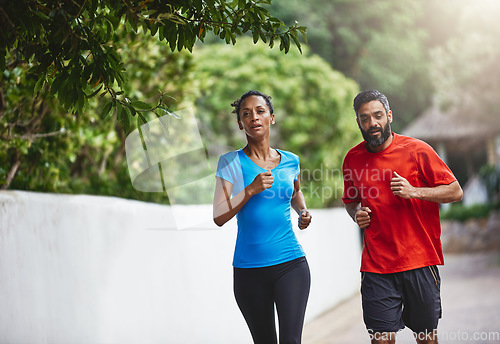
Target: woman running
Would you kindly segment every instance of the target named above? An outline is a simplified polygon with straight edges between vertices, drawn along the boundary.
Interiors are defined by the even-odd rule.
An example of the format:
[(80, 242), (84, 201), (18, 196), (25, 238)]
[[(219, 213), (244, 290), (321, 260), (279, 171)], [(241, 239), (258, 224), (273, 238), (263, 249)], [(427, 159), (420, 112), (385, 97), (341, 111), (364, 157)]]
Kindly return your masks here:
[(245, 132), (248, 143), (244, 148), (224, 154), (219, 159), (216, 176), (216, 186), (213, 205), (215, 223), (220, 227), (236, 215), (238, 230), (233, 261), (234, 273), (234, 292), (236, 300), (250, 330), (255, 344), (277, 344), (277, 338), (275, 324), (275, 307), (278, 315), (279, 331), (279, 344), (301, 343), (302, 330), (310, 286), (310, 272), (304, 252), (293, 231), (290, 213), (291, 207), (299, 214), (298, 226), (301, 230), (307, 228), (311, 221), (311, 215), (307, 209), (299, 180), (299, 157), (292, 153), (270, 147), (270, 127), (275, 124), (275, 117), (270, 97), (257, 91), (248, 91), (232, 104), (239, 128)]

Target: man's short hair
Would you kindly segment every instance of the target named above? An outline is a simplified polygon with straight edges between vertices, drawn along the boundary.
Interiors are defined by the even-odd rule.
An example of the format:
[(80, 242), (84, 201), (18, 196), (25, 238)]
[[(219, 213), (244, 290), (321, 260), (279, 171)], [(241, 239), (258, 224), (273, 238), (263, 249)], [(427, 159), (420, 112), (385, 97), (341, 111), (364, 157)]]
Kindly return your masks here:
[(390, 110), (390, 108), (388, 100), (386, 96), (378, 91), (379, 90), (370, 90), (366, 91), (363, 91), (358, 94), (354, 99), (353, 105), (356, 116), (358, 116), (358, 112), (361, 106), (366, 103), (376, 100), (380, 101), (383, 105), (387, 114)]

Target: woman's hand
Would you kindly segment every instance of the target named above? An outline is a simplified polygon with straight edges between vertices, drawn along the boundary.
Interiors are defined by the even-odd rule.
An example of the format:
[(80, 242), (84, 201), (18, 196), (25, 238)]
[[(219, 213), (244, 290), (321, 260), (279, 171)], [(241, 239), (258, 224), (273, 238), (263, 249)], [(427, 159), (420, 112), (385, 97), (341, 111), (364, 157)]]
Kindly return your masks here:
[(254, 195), (259, 193), (267, 189), (271, 188), (271, 187), (273, 183), (273, 178), (270, 170), (266, 171), (257, 175), (252, 183), (247, 187), (250, 194), (250, 195)]
[(298, 221), (298, 225), (301, 230), (306, 229), (309, 225), (310, 224), (312, 219), (312, 215), (310, 213), (307, 209), (304, 209), (300, 211)]

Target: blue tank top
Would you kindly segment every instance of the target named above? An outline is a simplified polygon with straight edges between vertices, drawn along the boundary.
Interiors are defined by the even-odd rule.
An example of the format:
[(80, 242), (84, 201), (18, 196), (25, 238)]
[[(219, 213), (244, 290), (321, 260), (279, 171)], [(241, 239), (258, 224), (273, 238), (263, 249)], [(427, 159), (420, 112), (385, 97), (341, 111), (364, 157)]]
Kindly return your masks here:
[[(233, 266), (239, 268), (252, 268), (270, 266), (289, 261), (304, 256), (304, 252), (293, 231), (290, 213), (291, 207), (291, 199), (294, 189), (294, 183), (297, 179), (300, 171), (298, 156), (290, 152), (277, 150), (281, 156), (280, 164), (271, 170), (273, 181), (272, 187), (251, 197), (236, 216), (238, 229), (233, 262)], [(233, 184), (232, 196), (236, 195), (252, 182), (258, 174), (267, 171), (256, 164), (240, 149), (222, 155), (219, 159), (216, 176), (221, 178)]]

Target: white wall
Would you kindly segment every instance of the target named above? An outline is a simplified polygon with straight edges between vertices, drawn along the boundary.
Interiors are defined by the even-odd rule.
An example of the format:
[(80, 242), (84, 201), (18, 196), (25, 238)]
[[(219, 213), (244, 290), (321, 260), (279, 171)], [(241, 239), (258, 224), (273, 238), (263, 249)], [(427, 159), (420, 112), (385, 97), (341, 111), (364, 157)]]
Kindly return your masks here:
[[(51, 343), (105, 343), (240, 344), (251, 343), (249, 332), (233, 298), (231, 264), (236, 231), (234, 219), (221, 229), (211, 224), (211, 206), (164, 206), (108, 197), (62, 195), (12, 191), (2, 191), (0, 195), (0, 343)], [(343, 209), (313, 210), (313, 224), (305, 231), (297, 231), (297, 235), (307, 254), (312, 276), (312, 285), (306, 320), (310, 320), (352, 294), (359, 288), (359, 264), (360, 250), (358, 230)], [(191, 224), (178, 221), (207, 222), (194, 228)]]

